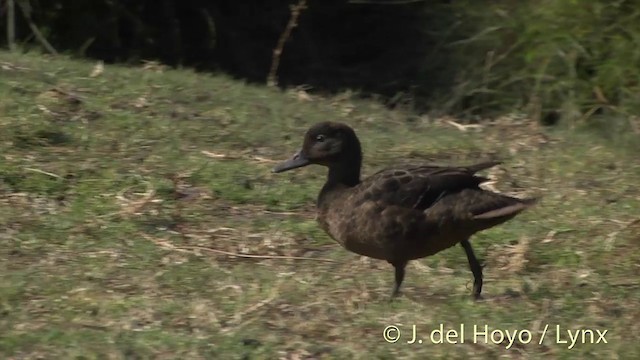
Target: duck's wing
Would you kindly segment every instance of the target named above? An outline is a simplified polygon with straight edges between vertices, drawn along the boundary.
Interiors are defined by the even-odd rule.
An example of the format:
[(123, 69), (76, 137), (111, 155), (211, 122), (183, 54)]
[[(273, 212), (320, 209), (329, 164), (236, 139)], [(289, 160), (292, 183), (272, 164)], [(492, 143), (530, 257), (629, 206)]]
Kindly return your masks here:
[(499, 162), (486, 162), (465, 167), (450, 167), (430, 165), (395, 167), (383, 170), (362, 181), (358, 187), (358, 191), (353, 195), (357, 197), (351, 201), (375, 201), (388, 206), (392, 205), (419, 210), (424, 210), (430, 207), (445, 195), (459, 192), (465, 189), (477, 189), (480, 184), (489, 179), (474, 174), (479, 171), (497, 165)]

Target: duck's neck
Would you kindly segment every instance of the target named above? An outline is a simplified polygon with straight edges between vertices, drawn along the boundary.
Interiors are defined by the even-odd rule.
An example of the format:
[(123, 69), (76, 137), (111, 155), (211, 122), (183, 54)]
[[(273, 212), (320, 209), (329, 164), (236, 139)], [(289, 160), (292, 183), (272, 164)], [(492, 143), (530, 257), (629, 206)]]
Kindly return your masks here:
[(343, 185), (349, 187), (353, 187), (360, 183), (361, 158), (358, 158), (357, 161), (352, 160), (348, 162), (344, 162), (333, 164), (329, 169), (326, 185)]
[(359, 145), (358, 143), (357, 151), (348, 152), (349, 156), (341, 159), (341, 162), (332, 163), (329, 167), (327, 179), (319, 195), (317, 203), (319, 207), (324, 203), (329, 202), (332, 191), (342, 188), (350, 188), (360, 184), (360, 175), (362, 160), (362, 156)]

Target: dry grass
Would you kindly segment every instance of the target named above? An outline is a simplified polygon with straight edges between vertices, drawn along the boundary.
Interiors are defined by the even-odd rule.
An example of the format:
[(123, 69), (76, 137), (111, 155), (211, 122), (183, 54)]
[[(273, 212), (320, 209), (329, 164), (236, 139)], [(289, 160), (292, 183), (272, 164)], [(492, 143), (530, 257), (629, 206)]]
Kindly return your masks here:
[[(640, 219), (638, 146), (616, 144), (584, 129), (543, 129), (523, 120), (500, 118), (469, 129), (450, 119), (431, 119), (343, 95), (325, 99), (244, 85), (221, 76), (206, 76), (180, 71), (100, 66), (70, 60), (0, 54), (0, 115), (2, 158), (0, 165), (0, 240), (0, 352), (4, 358), (26, 359), (47, 358), (258, 358), (305, 359), (330, 358), (636, 358), (639, 354), (640, 282)], [(493, 189), (520, 196), (543, 195), (543, 201), (535, 208), (503, 226), (482, 233), (472, 240), (477, 253), (485, 262), (485, 301), (475, 304), (470, 297), (472, 279), (462, 249), (455, 248), (409, 265), (402, 298), (392, 304), (387, 301), (393, 279), (390, 265), (345, 252), (316, 226), (313, 203), (324, 178), (324, 169), (314, 168), (278, 175), (269, 173), (274, 161), (287, 157), (299, 146), (301, 134), (309, 124), (328, 118), (351, 123), (362, 137), (367, 174), (399, 158), (444, 163), (467, 163), (497, 155), (507, 161), (490, 173)], [(473, 342), (473, 325), (492, 329), (529, 330), (534, 338), (530, 344)], [(556, 324), (565, 329), (607, 329), (607, 344), (578, 344), (570, 351), (555, 338)], [(467, 327), (464, 344), (432, 344), (428, 333), (442, 324), (445, 329)], [(381, 336), (387, 325), (397, 325), (404, 336), (392, 345)], [(424, 344), (406, 344), (413, 324), (423, 333)], [(537, 343), (547, 324), (550, 331), (542, 344)]]

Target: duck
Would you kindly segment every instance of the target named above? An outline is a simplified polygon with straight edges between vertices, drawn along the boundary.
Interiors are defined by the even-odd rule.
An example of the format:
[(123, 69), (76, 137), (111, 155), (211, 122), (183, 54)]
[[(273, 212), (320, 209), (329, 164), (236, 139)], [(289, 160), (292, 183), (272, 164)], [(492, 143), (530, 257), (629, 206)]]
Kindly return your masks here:
[(363, 157), (361, 144), (354, 130), (345, 123), (326, 121), (311, 126), (305, 133), (301, 149), (288, 159), (276, 165), (271, 172), (279, 173), (315, 164), (328, 168), (327, 178), (318, 195), (316, 205), (318, 225), (334, 240), (348, 251), (363, 256), (388, 262), (395, 269), (395, 281), (391, 294), (391, 300), (399, 295), (408, 262), (430, 256), (459, 244), (465, 252), (474, 280), (472, 295), (475, 300), (482, 299), (483, 267), (475, 255), (469, 239), (477, 233), (508, 221), (537, 202), (537, 198), (521, 199), (487, 190), (480, 187), (488, 178), (476, 175), (480, 171), (496, 166), (501, 161), (487, 161), (467, 166), (445, 166), (425, 164), (396, 165), (379, 171), (364, 179), (360, 179)]

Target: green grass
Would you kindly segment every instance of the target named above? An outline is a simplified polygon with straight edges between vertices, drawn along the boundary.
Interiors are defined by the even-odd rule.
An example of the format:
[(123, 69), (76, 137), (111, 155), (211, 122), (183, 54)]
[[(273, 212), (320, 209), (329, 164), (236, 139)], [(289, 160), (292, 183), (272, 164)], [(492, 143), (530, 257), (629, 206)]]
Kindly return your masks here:
[[(201, 358), (448, 358), (637, 358), (640, 309), (640, 233), (639, 146), (625, 137), (608, 137), (589, 129), (544, 129), (510, 120), (483, 123), (482, 128), (461, 131), (442, 119), (431, 119), (345, 96), (305, 100), (297, 94), (247, 85), (223, 76), (107, 66), (102, 74), (91, 78), (93, 63), (0, 52), (0, 203), (0, 354), (2, 358), (154, 359)], [(326, 172), (317, 166), (281, 174), (269, 173), (274, 161), (283, 159), (295, 152), (308, 125), (327, 119), (348, 122), (358, 131), (365, 151), (365, 176), (399, 158), (444, 163), (468, 163), (495, 155), (505, 158), (505, 165), (490, 173), (498, 190), (523, 195), (544, 195), (541, 204), (510, 222), (477, 235), (472, 242), (485, 263), (485, 301), (475, 304), (469, 295), (472, 277), (461, 247), (410, 264), (402, 298), (392, 304), (387, 301), (393, 280), (390, 265), (348, 253), (321, 231), (314, 221), (314, 202)], [(473, 343), (473, 325), (491, 329), (528, 330), (534, 335), (531, 344)], [(555, 325), (568, 329), (607, 329), (607, 344), (578, 344), (571, 350), (555, 341)], [(442, 324), (447, 328), (467, 327), (464, 344), (432, 344), (427, 333)], [(404, 335), (395, 345), (384, 341), (381, 333), (387, 325), (398, 325)], [(425, 335), (423, 345), (405, 343), (413, 324)], [(542, 345), (537, 343), (546, 324), (551, 326)], [(238, 257), (233, 254), (263, 255), (259, 258)]]

